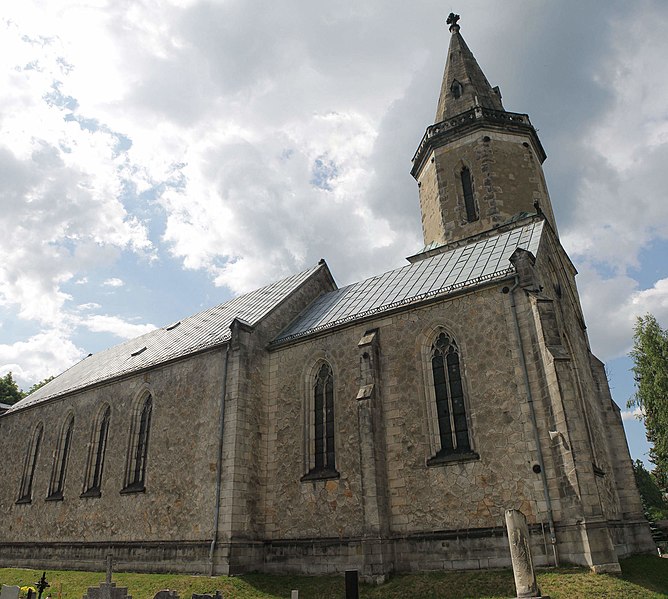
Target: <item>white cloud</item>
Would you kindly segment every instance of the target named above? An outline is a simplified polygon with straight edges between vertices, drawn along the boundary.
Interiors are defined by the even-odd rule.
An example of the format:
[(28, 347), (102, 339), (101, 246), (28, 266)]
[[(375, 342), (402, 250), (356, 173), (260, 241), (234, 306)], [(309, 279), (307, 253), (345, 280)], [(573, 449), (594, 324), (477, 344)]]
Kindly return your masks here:
[(15, 379), (22, 389), (27, 389), (33, 384), (48, 377), (58, 374), (83, 357), (80, 349), (75, 346), (69, 338), (67, 332), (52, 329), (33, 336), (27, 340), (9, 344), (0, 344), (0, 376), (11, 370)]
[(155, 329), (155, 325), (149, 324), (136, 324), (128, 322), (120, 317), (108, 315), (91, 315), (80, 318), (79, 324), (92, 332), (101, 333), (110, 333), (118, 337), (125, 339), (130, 339), (142, 335)]
[(125, 284), (124, 283), (121, 279), (117, 278), (111, 278), (104, 280), (102, 284), (103, 286), (114, 287), (121, 287)]
[(622, 420), (626, 421), (641, 420), (644, 416), (642, 409), (638, 407), (633, 410), (627, 410), (621, 412), (621, 416)]

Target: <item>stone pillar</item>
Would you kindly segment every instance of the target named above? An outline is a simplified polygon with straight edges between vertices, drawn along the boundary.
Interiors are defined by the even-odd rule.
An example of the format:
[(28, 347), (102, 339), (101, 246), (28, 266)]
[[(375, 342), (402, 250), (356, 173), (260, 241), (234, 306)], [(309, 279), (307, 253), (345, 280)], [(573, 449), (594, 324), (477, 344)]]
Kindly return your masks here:
[(358, 344), (360, 367), (360, 385), (357, 395), (359, 445), (360, 449), (364, 523), (364, 538), (363, 542), (364, 564), (361, 574), (363, 579), (370, 582), (382, 582), (391, 569), (387, 543), (388, 521), (388, 508), (386, 470), (386, 461), (380, 383), (380, 354), (378, 329), (365, 332)]
[(518, 599), (539, 598), (541, 594), (536, 580), (531, 553), (528, 526), (524, 514), (517, 510), (512, 509), (505, 512), (506, 525), (507, 529), (516, 589)]

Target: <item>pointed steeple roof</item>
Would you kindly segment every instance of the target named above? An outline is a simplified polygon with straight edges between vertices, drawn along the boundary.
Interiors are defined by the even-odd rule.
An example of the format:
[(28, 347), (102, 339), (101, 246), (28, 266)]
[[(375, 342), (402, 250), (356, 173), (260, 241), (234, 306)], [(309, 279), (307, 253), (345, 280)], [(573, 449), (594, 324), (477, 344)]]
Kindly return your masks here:
[(435, 124), (478, 106), (502, 111), (504, 110), (498, 88), (492, 88), (460, 33), (460, 28), (457, 22), (460, 17), (452, 12), (446, 21), (450, 26), (451, 37), (437, 110)]

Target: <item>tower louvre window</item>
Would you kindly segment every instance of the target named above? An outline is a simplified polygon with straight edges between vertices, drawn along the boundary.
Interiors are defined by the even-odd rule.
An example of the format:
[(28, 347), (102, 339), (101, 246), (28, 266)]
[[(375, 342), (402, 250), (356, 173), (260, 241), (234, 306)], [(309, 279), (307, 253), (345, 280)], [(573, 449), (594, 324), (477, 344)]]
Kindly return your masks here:
[(452, 83), (450, 89), (452, 94), (455, 99), (457, 99), (461, 97), (463, 92), (463, 87), (461, 83), (457, 80), (455, 79)]
[(473, 182), (470, 171), (467, 167), (464, 167), (460, 173), (465, 205), (467, 222), (475, 222), (479, 217), (475, 202), (473, 191)]
[(63, 425), (56, 452), (55, 454), (48, 496), (46, 500), (63, 500), (64, 486), (68, 459), (71, 443), (73, 431), (74, 418), (71, 415), (68, 420)]

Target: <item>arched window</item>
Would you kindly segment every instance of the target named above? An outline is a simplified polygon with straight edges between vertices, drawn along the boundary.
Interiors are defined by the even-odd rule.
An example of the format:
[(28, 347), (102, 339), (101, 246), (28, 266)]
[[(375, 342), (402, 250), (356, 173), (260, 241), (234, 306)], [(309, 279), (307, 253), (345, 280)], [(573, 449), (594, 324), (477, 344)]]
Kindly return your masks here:
[(467, 222), (475, 222), (479, 217), (475, 202), (473, 191), (473, 180), (470, 171), (467, 167), (463, 167), (460, 174), (464, 198)]
[(32, 499), (32, 486), (43, 433), (43, 425), (39, 423), (34, 431), (26, 454), (20, 488), (19, 497), (16, 503), (31, 503)]
[(317, 368), (311, 382), (309, 402), (310, 406), (309, 415), (307, 419), (309, 456), (309, 471), (302, 480), (338, 477), (335, 462), (334, 395), (334, 378), (332, 368), (328, 363), (324, 362)]
[(126, 483), (121, 493), (143, 492), (145, 489), (145, 478), (150, 430), (152, 407), (152, 397), (149, 393), (143, 401), (139, 403), (133, 420), (126, 472)]
[(74, 418), (71, 415), (63, 424), (55, 454), (52, 471), (47, 500), (63, 500), (63, 495), (67, 464), (71, 443), (73, 431)]
[(450, 89), (455, 99), (457, 99), (461, 97), (463, 92), (463, 86), (458, 80), (454, 79), (451, 85)]
[(461, 369), (459, 348), (456, 343), (446, 332), (441, 331), (432, 345), (430, 357), (431, 361), (431, 380), (433, 387), (433, 399), (435, 403), (435, 413), (437, 424), (437, 452), (433, 459), (437, 460), (450, 455), (465, 454), (472, 454)]
[(84, 491), (81, 496), (84, 497), (97, 497), (101, 496), (101, 486), (104, 463), (111, 412), (110, 408), (108, 405), (101, 410), (98, 418), (93, 428), (92, 439), (89, 452), (87, 465)]

